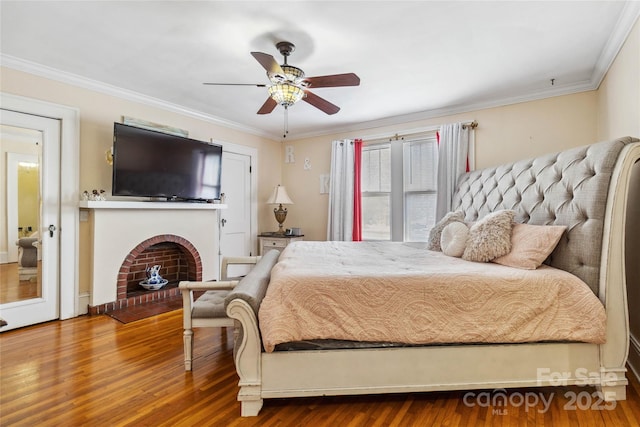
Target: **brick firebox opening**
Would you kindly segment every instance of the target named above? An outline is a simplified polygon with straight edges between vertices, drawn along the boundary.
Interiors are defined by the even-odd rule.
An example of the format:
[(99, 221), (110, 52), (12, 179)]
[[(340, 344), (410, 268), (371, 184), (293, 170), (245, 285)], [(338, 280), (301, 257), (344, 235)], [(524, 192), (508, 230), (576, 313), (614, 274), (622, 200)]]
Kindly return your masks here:
[[(89, 307), (90, 314), (97, 314), (134, 305), (140, 305), (150, 302), (179, 295), (178, 283), (182, 280), (202, 281), (202, 264), (200, 256), (196, 248), (187, 240), (177, 235), (164, 234), (152, 237), (138, 244), (125, 258), (118, 273), (117, 284), (117, 300), (111, 303)], [(161, 265), (160, 275), (170, 282), (161, 289), (156, 291), (147, 291), (138, 284), (146, 278), (146, 267), (157, 264)]]

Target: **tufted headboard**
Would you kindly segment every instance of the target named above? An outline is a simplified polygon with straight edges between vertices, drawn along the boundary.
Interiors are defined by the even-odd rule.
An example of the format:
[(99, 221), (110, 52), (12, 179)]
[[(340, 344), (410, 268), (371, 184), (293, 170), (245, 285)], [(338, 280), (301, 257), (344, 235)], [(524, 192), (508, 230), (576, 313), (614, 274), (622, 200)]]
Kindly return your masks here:
[(453, 210), (464, 211), (466, 221), (474, 221), (491, 212), (502, 209), (516, 210), (516, 222), (538, 225), (567, 225), (567, 231), (546, 262), (552, 266), (570, 272), (583, 280), (597, 295), (599, 291), (600, 270), (605, 212), (612, 172), (621, 151), (625, 145), (638, 140), (628, 137), (613, 141), (594, 144), (536, 158), (467, 173), (461, 176), (453, 200)]

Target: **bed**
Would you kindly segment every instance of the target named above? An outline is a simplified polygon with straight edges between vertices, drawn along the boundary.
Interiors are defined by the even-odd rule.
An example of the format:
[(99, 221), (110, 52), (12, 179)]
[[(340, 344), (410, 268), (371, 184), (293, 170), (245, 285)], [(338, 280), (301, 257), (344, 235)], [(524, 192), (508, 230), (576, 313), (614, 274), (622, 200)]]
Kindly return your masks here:
[[(407, 335), (393, 337), (371, 317), (359, 324), (348, 319), (326, 327), (334, 339), (325, 340), (310, 331), (314, 327), (290, 327), (299, 321), (287, 314), (292, 308), (277, 308), (298, 289), (285, 287), (278, 293), (282, 277), (292, 273), (298, 288), (305, 288), (305, 281), (294, 274), (317, 263), (316, 276), (323, 276), (322, 271), (339, 271), (336, 254), (360, 245), (364, 251), (385, 252), (383, 245), (367, 243), (311, 242), (290, 245), (281, 256), (276, 250), (265, 254), (225, 300), (227, 314), (239, 322), (234, 351), (235, 366), (240, 379), (238, 396), (242, 416), (257, 416), (266, 398), (508, 388), (559, 385), (591, 385), (601, 391), (603, 400), (624, 400), (627, 382), (625, 369), (629, 343), (628, 309), (626, 300), (625, 239), (638, 238), (625, 233), (629, 186), (634, 168), (640, 167), (640, 140), (628, 137), (465, 174), (460, 178), (452, 209), (462, 213), (465, 222), (474, 224), (500, 211), (512, 211), (515, 224), (566, 227), (561, 238), (542, 266), (529, 272), (493, 263), (474, 263), (427, 250), (417, 244), (393, 243), (397, 268), (379, 267), (378, 276), (370, 276), (363, 291), (375, 299), (377, 293), (371, 285), (390, 290), (391, 294), (380, 294), (378, 305), (392, 304), (381, 324), (391, 321), (392, 329), (408, 329)], [(461, 323), (462, 336), (441, 336), (448, 323), (436, 321), (447, 314), (423, 319), (419, 313), (447, 308), (455, 310), (455, 294), (441, 284), (442, 295), (433, 289), (414, 289), (413, 265), (440, 264), (442, 268), (429, 270), (427, 274), (453, 273), (440, 279), (445, 283), (467, 282), (478, 267), (512, 277), (462, 291), (471, 303), (478, 301), (478, 295), (485, 295), (484, 303), (494, 303), (512, 284), (530, 276), (551, 272), (550, 278), (536, 280), (570, 303), (568, 307), (555, 306), (542, 296), (523, 295), (518, 298), (539, 299), (541, 305), (552, 306), (552, 318), (571, 319), (570, 312), (578, 309), (578, 322), (567, 327), (562, 335), (546, 334), (551, 329), (543, 325), (538, 306), (520, 307), (517, 298), (508, 303), (519, 316), (530, 309), (535, 325), (516, 323), (509, 336), (504, 330), (490, 326), (502, 323), (500, 318), (488, 318), (484, 325), (476, 319)], [(405, 315), (402, 298), (394, 299), (394, 293), (412, 292), (423, 295), (421, 302), (446, 301), (439, 306), (423, 306)], [(363, 262), (343, 266), (343, 281), (359, 275)], [(344, 300), (334, 307), (324, 303), (319, 311), (344, 307)], [(371, 253), (365, 257), (372, 265), (361, 270), (376, 270)], [(322, 291), (329, 296), (341, 293), (330, 287)], [(400, 281), (390, 283), (387, 276), (393, 276)], [(318, 296), (305, 296), (310, 301), (318, 301)], [(344, 328), (345, 336), (335, 335)], [(472, 270), (461, 270), (464, 263)], [(371, 337), (371, 329), (380, 333)]]

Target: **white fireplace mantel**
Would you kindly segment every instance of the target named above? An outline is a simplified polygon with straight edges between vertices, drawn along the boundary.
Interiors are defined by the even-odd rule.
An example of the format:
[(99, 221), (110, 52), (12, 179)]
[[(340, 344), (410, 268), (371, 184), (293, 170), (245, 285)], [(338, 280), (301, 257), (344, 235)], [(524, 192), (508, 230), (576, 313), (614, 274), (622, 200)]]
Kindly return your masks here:
[(90, 305), (95, 306), (115, 301), (117, 297), (117, 285), (118, 273), (126, 256), (140, 243), (158, 235), (177, 235), (189, 241), (197, 250), (202, 262), (202, 280), (217, 280), (219, 275), (219, 210), (227, 208), (226, 204), (204, 203), (126, 201), (81, 201), (79, 205), (82, 220), (82, 211), (88, 212), (87, 218), (91, 223), (91, 286)]
[(190, 210), (209, 210), (224, 209), (228, 208), (226, 204), (210, 203), (169, 202), (141, 201), (82, 201), (78, 204), (80, 208), (95, 209), (150, 209), (173, 210), (181, 210), (185, 209)]

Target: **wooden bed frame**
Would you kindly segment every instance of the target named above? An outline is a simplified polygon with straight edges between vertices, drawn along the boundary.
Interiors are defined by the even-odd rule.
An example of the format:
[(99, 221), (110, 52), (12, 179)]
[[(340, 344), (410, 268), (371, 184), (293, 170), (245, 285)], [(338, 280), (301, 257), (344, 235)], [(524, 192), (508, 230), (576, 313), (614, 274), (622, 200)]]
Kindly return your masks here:
[[(317, 350), (264, 352), (256, 313), (268, 285), (270, 268), (276, 263), (278, 254), (275, 250), (263, 256), (254, 270), (243, 279), (227, 299), (227, 314), (240, 323), (234, 354), (240, 389), (241, 416), (254, 416), (259, 413), (264, 399), (308, 396), (368, 394), (449, 390), (495, 389), (560, 385), (588, 385), (597, 387), (605, 401), (624, 400), (626, 396), (626, 363), (629, 345), (629, 332), (625, 269), (625, 225), (629, 186), (632, 168), (640, 166), (640, 144), (637, 139), (624, 138), (616, 141), (591, 145), (536, 159), (470, 173), (463, 176), (460, 187), (481, 195), (474, 199), (458, 194), (454, 200), (454, 208), (464, 210), (469, 221), (482, 216), (489, 211), (504, 208), (518, 210), (517, 221), (538, 224), (563, 224), (569, 226), (568, 240), (577, 221), (597, 219), (601, 224), (602, 245), (592, 244), (598, 265), (587, 273), (596, 276), (595, 281), (587, 282), (607, 308), (607, 342), (601, 345), (581, 343), (544, 343), (402, 347), (337, 350)], [(561, 218), (554, 213), (544, 214), (535, 208), (540, 202), (527, 200), (526, 191), (538, 177), (548, 176), (552, 168), (558, 176), (556, 182), (566, 182), (565, 171), (577, 165), (586, 170), (577, 175), (604, 174), (606, 185), (601, 214), (589, 212), (589, 218)], [(499, 190), (505, 194), (522, 185), (522, 194), (518, 193), (515, 208), (494, 197), (493, 192), (503, 186), (503, 175), (513, 174), (513, 184)], [(551, 265), (564, 263), (562, 255), (554, 253), (550, 258)], [(572, 251), (569, 241), (560, 243), (557, 251)], [(585, 216), (585, 211), (573, 208), (575, 217)], [(486, 188), (472, 189), (479, 184)]]

